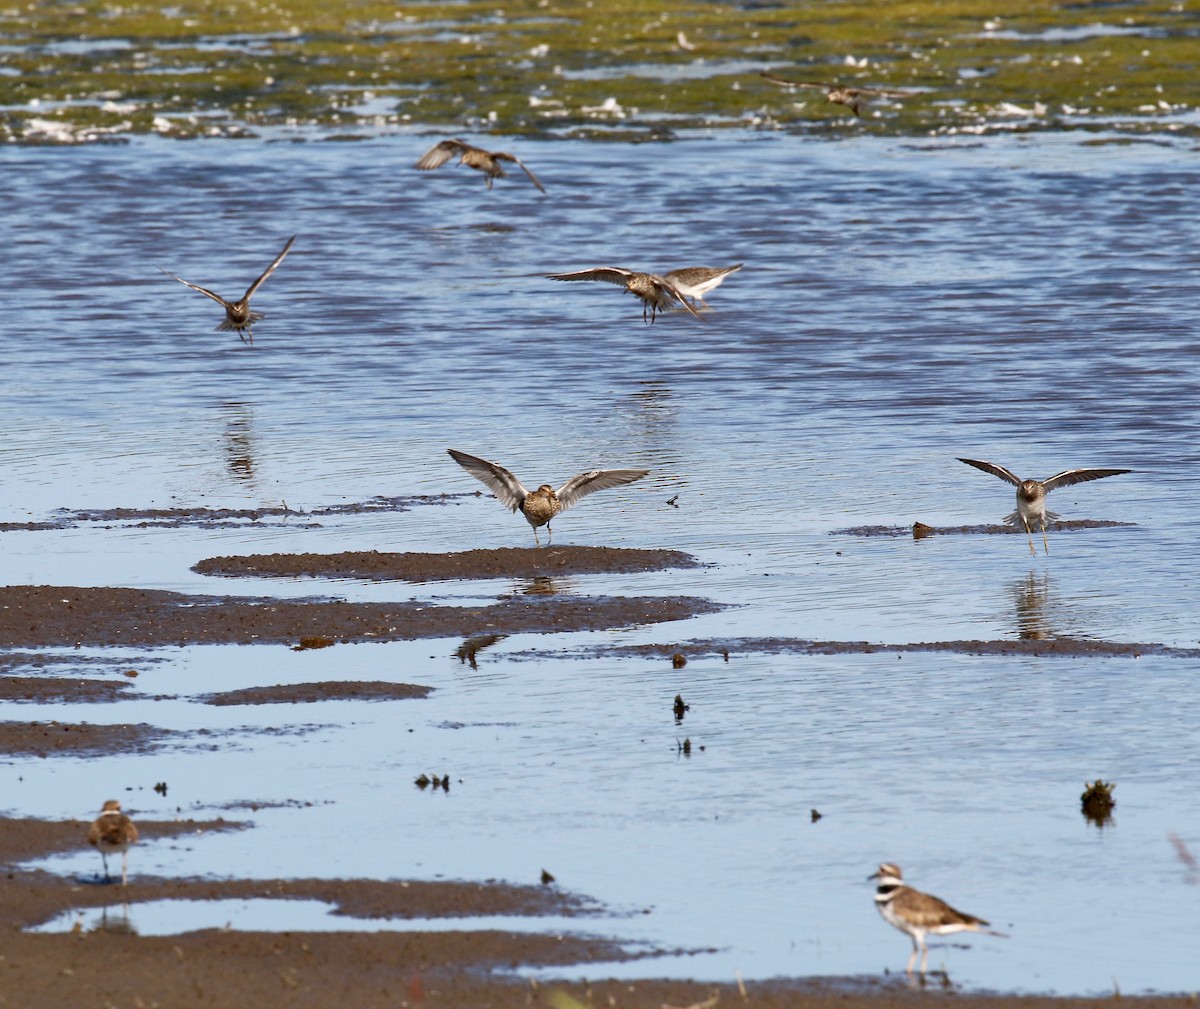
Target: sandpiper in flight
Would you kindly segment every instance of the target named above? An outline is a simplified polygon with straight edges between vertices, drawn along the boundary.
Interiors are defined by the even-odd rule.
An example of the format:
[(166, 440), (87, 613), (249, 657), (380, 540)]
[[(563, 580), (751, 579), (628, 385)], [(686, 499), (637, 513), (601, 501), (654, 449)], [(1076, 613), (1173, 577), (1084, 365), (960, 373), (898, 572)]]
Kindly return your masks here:
[(664, 275), (664, 279), (674, 284), (681, 294), (703, 307), (707, 307), (703, 296), (721, 284), (727, 276), (740, 270), (743, 264), (739, 263), (725, 268), (691, 267), (671, 271)]
[(110, 879), (107, 867), (107, 854), (122, 853), (122, 885), (127, 885), (127, 855), (129, 847), (138, 841), (139, 835), (137, 828), (127, 816), (121, 812), (120, 803), (116, 800), (107, 800), (103, 805), (100, 816), (92, 823), (88, 836), (89, 843), (98, 849), (101, 854), (106, 880)]
[(1024, 528), (1029, 536), (1029, 547), (1032, 554), (1037, 554), (1031, 534), (1035, 527), (1041, 529), (1045, 549), (1048, 554), (1048, 543), (1046, 535), (1047, 520), (1058, 520), (1061, 516), (1046, 509), (1046, 495), (1053, 489), (1131, 472), (1129, 469), (1106, 468), (1086, 468), (1063, 471), (1043, 481), (1031, 479), (1021, 480), (1005, 467), (993, 463), (959, 457), (959, 461), (1000, 478), (1015, 486), (1017, 509), (1004, 517), (1003, 521), (1008, 524)]
[(499, 162), (506, 161), (514, 163), (522, 169), (538, 190), (545, 193), (544, 187), (535, 175), (514, 155), (504, 152), (491, 152), (471, 145), (456, 139), (448, 139), (442, 141), (429, 150), (416, 162), (415, 167), (421, 170), (431, 170), (439, 168), (456, 155), (460, 155), (459, 163), (486, 173), (486, 187), (491, 190), (494, 179), (507, 176)]
[(249, 299), (274, 271), (289, 252), (297, 236), (293, 235), (272, 263), (250, 286), (241, 299), (235, 302), (229, 302), (213, 291), (190, 282), (160, 267), (161, 271), (177, 280), (181, 283), (205, 295), (223, 306), (226, 313), (226, 319), (216, 327), (217, 331), (236, 330), (243, 343), (253, 344), (252, 324), (265, 317), (263, 313), (251, 311), (249, 307)]
[(667, 310), (675, 304), (679, 304), (694, 317), (699, 318), (699, 314), (687, 301), (684, 294), (674, 282), (662, 276), (615, 267), (600, 267), (575, 272), (547, 275), (548, 279), (564, 281), (603, 281), (623, 286), (626, 291), (635, 294), (643, 303), (643, 320), (653, 323), (656, 314)]
[(761, 71), (760, 76), (778, 85), (790, 88), (803, 88), (824, 91), (828, 100), (834, 103), (846, 106), (856, 116), (861, 116), (861, 107), (874, 98), (879, 97), (901, 99), (914, 96), (912, 92), (861, 86), (851, 86), (805, 81), (796, 81), (780, 77), (767, 71)]
[(473, 476), (485, 484), (495, 495), (500, 502), (514, 512), (521, 511), (533, 529), (536, 543), (540, 546), (537, 528), (546, 525), (549, 544), (551, 535), (550, 523), (553, 518), (586, 496), (597, 491), (634, 482), (647, 475), (649, 471), (633, 469), (591, 470), (574, 477), (555, 491), (550, 484), (544, 484), (529, 492), (510, 471), (492, 462), (452, 449), (447, 449), (450, 456)]
[(883, 863), (868, 879), (879, 881), (874, 898), (876, 906), (884, 920), (910, 937), (913, 948), (906, 970), (911, 975), (918, 952), (922, 953), (920, 974), (926, 974), (928, 950), (925, 940), (926, 934), (940, 935), (969, 931), (1001, 937), (1006, 935), (986, 928), (990, 923), (984, 920), (958, 911), (940, 899), (907, 886), (903, 882), (901, 869), (895, 863)]

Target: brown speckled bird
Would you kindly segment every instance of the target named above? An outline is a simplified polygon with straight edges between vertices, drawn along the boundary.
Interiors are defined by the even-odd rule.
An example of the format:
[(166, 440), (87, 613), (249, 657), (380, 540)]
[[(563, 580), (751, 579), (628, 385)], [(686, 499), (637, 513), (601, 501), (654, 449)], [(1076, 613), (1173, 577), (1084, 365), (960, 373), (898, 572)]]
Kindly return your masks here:
[(494, 179), (507, 176), (499, 162), (505, 161), (514, 163), (520, 167), (539, 191), (545, 193), (545, 188), (534, 174), (514, 155), (504, 152), (491, 152), (471, 145), (456, 139), (448, 139), (442, 141), (429, 150), (416, 162), (415, 167), (421, 170), (431, 170), (439, 168), (456, 155), (459, 155), (459, 163), (485, 173), (487, 188), (491, 190)]
[(297, 236), (293, 235), (272, 263), (250, 286), (241, 299), (235, 302), (229, 302), (213, 291), (190, 282), (160, 267), (160, 270), (186, 286), (203, 294), (222, 305), (226, 313), (226, 319), (216, 327), (217, 331), (236, 331), (244, 343), (253, 344), (252, 324), (266, 317), (261, 313), (249, 309), (249, 299), (275, 270), (289, 252)]
[(635, 294), (643, 303), (643, 320), (652, 324), (657, 313), (665, 311), (676, 304), (680, 305), (694, 317), (699, 318), (699, 314), (688, 302), (684, 294), (674, 282), (662, 276), (615, 267), (599, 267), (575, 272), (547, 275), (548, 279), (563, 281), (602, 281), (620, 285), (628, 292)]
[(138, 841), (139, 835), (137, 828), (127, 816), (121, 812), (120, 803), (116, 800), (107, 800), (103, 805), (101, 814), (91, 825), (88, 836), (89, 843), (101, 852), (106, 881), (111, 879), (107, 867), (107, 854), (122, 853), (122, 885), (127, 885), (127, 855), (129, 847)]
[(1059, 520), (1060, 516), (1046, 509), (1046, 495), (1055, 488), (1132, 472), (1128, 469), (1074, 469), (1061, 472), (1043, 481), (1028, 479), (1022, 480), (1005, 467), (989, 462), (959, 457), (959, 461), (985, 472), (996, 476), (1016, 487), (1016, 499), (1017, 509), (1003, 518), (1003, 522), (1018, 527), (1023, 527), (1029, 536), (1029, 547), (1032, 554), (1037, 554), (1031, 534), (1035, 527), (1042, 532), (1045, 552), (1049, 553), (1046, 533), (1047, 521)]
[(449, 448), (448, 454), (469, 473), (488, 487), (502, 504), (514, 512), (521, 512), (533, 528), (536, 544), (540, 545), (537, 529), (546, 525), (549, 543), (551, 539), (550, 523), (553, 518), (586, 496), (597, 491), (634, 482), (647, 475), (649, 471), (632, 469), (592, 470), (577, 475), (556, 490), (549, 484), (544, 484), (529, 492), (510, 471), (492, 462)]
[(912, 974), (918, 952), (923, 953), (920, 974), (926, 974), (928, 953), (925, 936), (929, 934), (940, 935), (968, 931), (1002, 937), (1007, 935), (986, 928), (990, 923), (982, 919), (958, 911), (937, 897), (904, 885), (900, 867), (893, 863), (883, 863), (869, 879), (879, 881), (874, 898), (876, 906), (884, 920), (909, 936), (914, 947), (905, 972)]
[(805, 81), (796, 81), (780, 77), (764, 70), (760, 76), (778, 85), (790, 88), (813, 89), (823, 91), (829, 101), (849, 108), (855, 116), (861, 116), (861, 107), (875, 97), (884, 97), (898, 99), (912, 97), (914, 92), (861, 86), (851, 86)]

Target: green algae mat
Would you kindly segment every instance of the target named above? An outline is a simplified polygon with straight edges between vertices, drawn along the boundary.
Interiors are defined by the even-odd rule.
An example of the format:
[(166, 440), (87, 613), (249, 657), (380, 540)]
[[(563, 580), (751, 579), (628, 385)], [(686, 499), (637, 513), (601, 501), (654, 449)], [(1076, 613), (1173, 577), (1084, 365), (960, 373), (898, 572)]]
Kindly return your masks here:
[[(0, 9), (0, 130), (7, 141), (72, 143), (154, 133), (179, 137), (260, 135), (271, 129), (320, 127), (323, 137), (349, 139), (408, 124), (437, 129), (531, 136), (666, 139), (683, 130), (725, 128), (783, 129), (841, 136), (863, 132), (910, 136), (1007, 130), (1067, 129), (1193, 135), (1200, 125), (1192, 110), (1200, 99), (1200, 13), (1194, 4), (1125, 2), (838, 2), (783, 3), (754, 0), (739, 5), (681, 0), (377, 3), (370, 0), (227, 0), (215, 2), (34, 2)], [(904, 92), (875, 98), (858, 116), (817, 89), (788, 89), (760, 76), (764, 69), (791, 80)]]

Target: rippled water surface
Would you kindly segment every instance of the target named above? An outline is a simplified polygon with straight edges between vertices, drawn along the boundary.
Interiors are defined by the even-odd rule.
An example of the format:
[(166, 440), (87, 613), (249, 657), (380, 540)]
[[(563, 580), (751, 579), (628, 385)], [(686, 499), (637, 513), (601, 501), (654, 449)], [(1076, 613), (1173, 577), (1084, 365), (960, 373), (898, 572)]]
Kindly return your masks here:
[[(677, 671), (666, 660), (585, 654), (590, 647), (760, 635), (880, 643), (1061, 637), (1197, 647), (1198, 273), (1195, 152), (1178, 146), (1090, 143), (1051, 135), (970, 141), (814, 140), (728, 133), (667, 144), (511, 143), (549, 192), (513, 175), (491, 191), (468, 169), (410, 170), (432, 138), (415, 134), (355, 142), (164, 142), (0, 150), (7, 247), (4, 324), (4, 522), (45, 522), (60, 508), (323, 507), (383, 496), (456, 492), (445, 506), (211, 528), (80, 522), (63, 529), (3, 532), (0, 575), (8, 584), (133, 585), (184, 590), (478, 602), (530, 586), (505, 582), (413, 586), (210, 580), (188, 570), (203, 556), (269, 551), (445, 550), (530, 544), (530, 529), (491, 500), (444, 453), (451, 446), (497, 460), (534, 485), (596, 466), (645, 466), (649, 479), (595, 496), (555, 522), (555, 542), (681, 548), (707, 563), (695, 571), (567, 578), (549, 587), (567, 593), (689, 593), (732, 605), (691, 622), (579, 635), (508, 637), (463, 666), (447, 640), (295, 651), (280, 647), (206, 647), (103, 655), (141, 667), (137, 699), (109, 705), (4, 705), (0, 717), (125, 722), (218, 732), (216, 749), (180, 744), (146, 757), (7, 759), (0, 771), (10, 815), (85, 817), (112, 793), (145, 820), (261, 802), (252, 830), (137, 848), (133, 873), (537, 879), (542, 868), (627, 917), (603, 923), (621, 938), (713, 952), (611, 968), (614, 972), (704, 977), (871, 974), (904, 967), (909, 942), (877, 918), (866, 877), (884, 859), (900, 862), (911, 880), (1012, 935), (935, 944), (930, 960), (966, 987), (1065, 992), (1195, 990), (1198, 887), (1169, 838), (1200, 854), (1195, 659), (1153, 653), (1115, 658), (911, 653), (699, 656)], [(955, 459), (989, 459), (1036, 478), (1082, 465), (1133, 468), (1129, 475), (1054, 491), (1050, 504), (1066, 517), (1134, 524), (1050, 533), (1050, 554), (1031, 557), (1022, 535), (864, 536), (838, 531), (865, 526), (983, 526), (1013, 509), (1011, 487)], [(638, 302), (608, 284), (555, 284), (541, 275), (605, 264), (652, 270), (741, 263), (699, 322), (679, 312), (644, 326)], [(194, 699), (215, 690), (326, 679), (395, 679), (436, 687), (427, 701), (213, 708)], [(157, 268), (237, 297), (294, 232), (295, 249), (258, 295), (254, 347), (212, 330), (222, 311)], [(1096, 776), (1117, 782), (1115, 819), (1101, 830), (1080, 816), (1079, 793)], [(45, 862), (60, 872), (93, 873), (93, 851)], [(420, 772), (451, 774), (449, 794), (415, 789)], [(681, 726), (670, 715), (676, 692), (692, 705)]]

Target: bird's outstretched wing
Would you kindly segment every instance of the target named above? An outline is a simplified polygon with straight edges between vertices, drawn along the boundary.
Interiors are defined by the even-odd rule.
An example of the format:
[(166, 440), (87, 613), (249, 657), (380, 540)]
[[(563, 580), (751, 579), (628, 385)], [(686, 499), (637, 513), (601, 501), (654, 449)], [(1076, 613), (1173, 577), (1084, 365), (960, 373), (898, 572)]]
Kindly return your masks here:
[(985, 472), (998, 477), (1015, 486), (1019, 487), (1022, 481), (1006, 468), (994, 463), (959, 457), (959, 461)]
[(600, 267), (590, 269), (558, 274), (547, 275), (548, 279), (552, 279), (564, 281), (603, 281), (624, 286), (629, 277), (635, 272), (624, 268), (612, 267)]
[(296, 235), (292, 235), (286, 243), (282, 250), (274, 260), (267, 268), (249, 287), (243, 297), (243, 302), (247, 301), (274, 271), (286, 256), (295, 240)]
[(555, 492), (563, 511), (586, 496), (600, 490), (631, 483), (647, 475), (649, 470), (625, 469), (613, 469), (609, 470), (591, 470), (575, 476)]
[(440, 142), (425, 153), (415, 164), (416, 168), (422, 170), (431, 170), (441, 167), (454, 156), (475, 148), (457, 139), (448, 139)]
[(837, 85), (831, 85), (827, 83), (804, 81), (797, 81), (784, 78), (767, 71), (761, 71), (760, 76), (771, 82), (781, 86), (790, 87), (796, 87), (821, 90), (827, 92)]
[(523, 170), (530, 180), (541, 192), (546, 193), (545, 188), (531, 170), (526, 166), (518, 158), (511, 154), (503, 152), (495, 152), (491, 155), (496, 159), (510, 161), (516, 164)]
[(850, 86), (842, 89), (852, 95), (863, 95), (896, 98), (898, 99), (912, 97), (915, 92), (866, 86)]
[(1115, 468), (1079, 468), (1061, 472), (1047, 479), (1043, 483), (1047, 491), (1060, 487), (1132, 472), (1132, 470)]
[(527, 490), (511, 472), (498, 464), (449, 448), (447, 453), (460, 465), (489, 488), (501, 503), (514, 512), (518, 509), (528, 494)]
[(665, 294), (667, 301), (674, 301), (697, 319), (702, 317), (687, 300), (676, 284), (665, 278), (655, 275), (651, 275), (653, 281), (660, 294)]
[(160, 271), (169, 276), (175, 279), (186, 286), (201, 293), (217, 302), (227, 309), (232, 307), (231, 303), (227, 301), (219, 295), (208, 289), (187, 281), (182, 278), (160, 267)]

